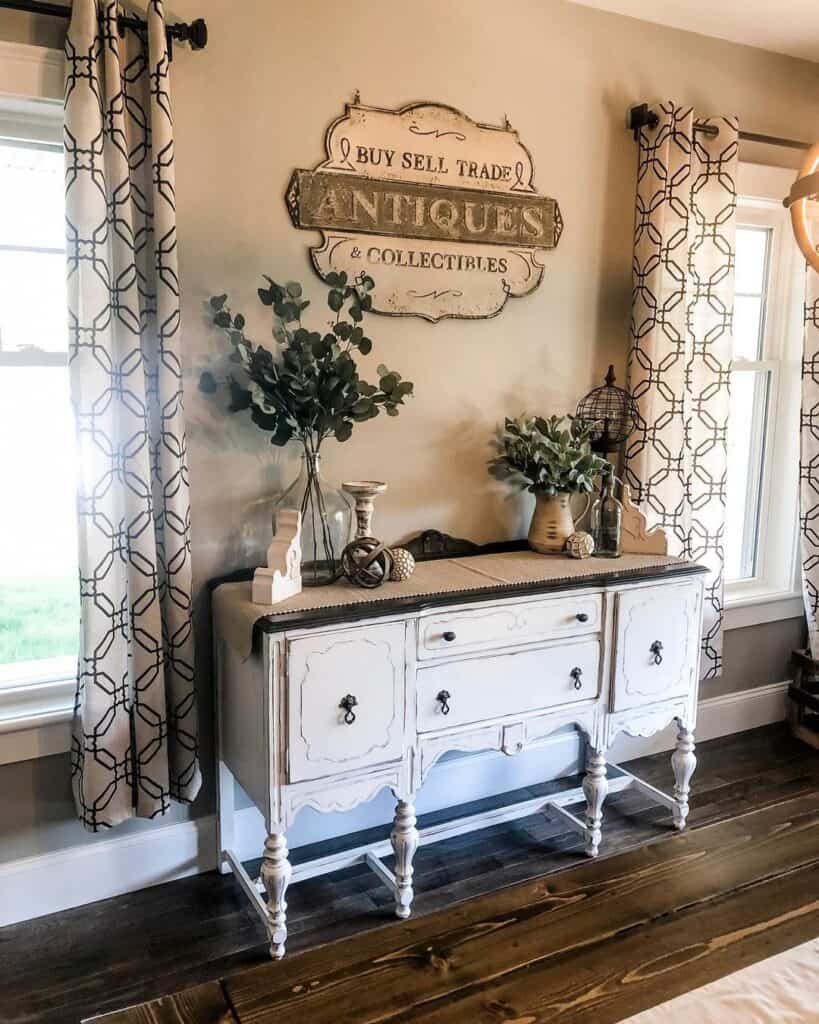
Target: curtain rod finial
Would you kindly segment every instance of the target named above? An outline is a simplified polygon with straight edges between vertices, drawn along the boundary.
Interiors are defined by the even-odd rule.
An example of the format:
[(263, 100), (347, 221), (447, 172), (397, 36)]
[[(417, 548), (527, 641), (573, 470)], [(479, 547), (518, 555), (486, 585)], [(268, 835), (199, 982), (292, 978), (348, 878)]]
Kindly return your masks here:
[(656, 112), (650, 110), (647, 103), (643, 103), (634, 106), (629, 109), (626, 122), (627, 128), (633, 132), (635, 141), (638, 140), (640, 132), (644, 127), (655, 129), (659, 124), (659, 117)]

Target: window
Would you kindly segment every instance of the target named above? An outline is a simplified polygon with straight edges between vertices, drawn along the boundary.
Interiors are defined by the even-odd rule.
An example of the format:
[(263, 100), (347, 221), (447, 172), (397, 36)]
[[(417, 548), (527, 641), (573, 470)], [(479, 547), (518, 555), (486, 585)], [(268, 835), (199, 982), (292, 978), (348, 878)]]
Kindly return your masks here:
[[(76, 462), (73, 421), (69, 399), (64, 237), (64, 178), (60, 111), (42, 103), (27, 105), (18, 101), (10, 109), (0, 105), (0, 469), (3, 485), (0, 503), (0, 734), (0, 754), (4, 755), (21, 725), (65, 719), (72, 695), (78, 645), (79, 613), (75, 498)], [(0, 755), (0, 763), (13, 758)]]
[(798, 430), (804, 270), (781, 199), (788, 192), (794, 172), (751, 165), (741, 165), (737, 225), (733, 355), (728, 436), (728, 459), (725, 543), (726, 625), (732, 627), (801, 614), (797, 573)]

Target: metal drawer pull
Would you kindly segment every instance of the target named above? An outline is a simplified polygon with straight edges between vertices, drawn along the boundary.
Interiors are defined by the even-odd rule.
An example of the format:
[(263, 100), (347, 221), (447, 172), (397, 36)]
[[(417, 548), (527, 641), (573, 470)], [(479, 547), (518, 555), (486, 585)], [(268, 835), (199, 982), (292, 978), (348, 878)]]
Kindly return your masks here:
[(451, 694), (446, 690), (440, 690), (435, 699), (441, 703), (441, 713), (444, 715), (448, 715), (451, 709), (450, 708), (449, 702), (451, 698)]
[(358, 706), (357, 698), (354, 695), (348, 694), (340, 701), (339, 707), (345, 711), (344, 718), (344, 722), (349, 725), (352, 725), (356, 720), (356, 716), (353, 710), (354, 707)]
[(444, 641), (449, 642), (453, 642), (456, 638), (456, 633), (452, 631), (445, 631), (442, 635)]
[(662, 655), (663, 645), (661, 641), (655, 640), (650, 646), (650, 650), (654, 657), (654, 664), (659, 665), (662, 663), (663, 659)]
[(587, 622), (589, 618), (588, 614), (584, 612), (576, 613), (576, 618), (579, 622), (583, 623)]
[(576, 667), (571, 670), (570, 675), (574, 682), (574, 689), (579, 691), (582, 687), (582, 671), (580, 667)]

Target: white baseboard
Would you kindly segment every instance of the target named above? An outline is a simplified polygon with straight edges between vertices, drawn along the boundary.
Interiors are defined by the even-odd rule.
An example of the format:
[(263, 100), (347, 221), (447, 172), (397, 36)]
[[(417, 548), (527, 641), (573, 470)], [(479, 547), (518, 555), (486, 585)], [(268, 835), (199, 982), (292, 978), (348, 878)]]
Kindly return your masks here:
[(90, 842), (66, 849), (0, 864), (0, 926), (6, 925), (71, 908), (212, 869), (216, 859), (215, 818), (211, 817), (150, 828), (135, 834)]
[[(211, 816), (192, 821), (157, 826), (138, 833), (94, 842), (0, 865), (0, 927), (212, 869), (216, 866), (216, 820)], [(495, 752), (447, 758), (434, 768), (418, 798), (418, 810), (422, 813), (460, 804), (573, 773), (578, 770), (579, 740), (573, 731), (557, 733), (538, 749), (511, 759)], [(785, 715), (787, 681), (700, 701), (696, 739), (702, 741), (780, 721)], [(300, 813), (287, 838), (292, 847), (390, 822), (393, 801), (387, 792), (347, 814), (320, 815), (308, 809)], [(251, 806), (236, 813), (235, 848), (241, 860), (259, 857), (264, 839), (263, 821), (258, 811)], [(674, 727), (647, 739), (619, 736), (608, 753), (612, 761), (624, 761), (674, 748)]]

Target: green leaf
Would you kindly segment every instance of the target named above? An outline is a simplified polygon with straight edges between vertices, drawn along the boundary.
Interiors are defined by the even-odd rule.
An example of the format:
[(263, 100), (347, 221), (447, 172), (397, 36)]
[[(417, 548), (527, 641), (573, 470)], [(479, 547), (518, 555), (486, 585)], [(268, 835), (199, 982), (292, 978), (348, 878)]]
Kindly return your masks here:
[(227, 299), (226, 293), (221, 295), (211, 297), (209, 301), (211, 308), (215, 311), (219, 311), (224, 305)]
[(245, 388), (241, 387), (235, 380), (231, 379), (230, 384), (231, 403), (229, 407), (231, 412), (241, 411), (250, 407), (252, 403), (252, 399), (251, 392)]
[(336, 429), (335, 434), (336, 440), (343, 443), (349, 439), (352, 433), (353, 425), (351, 421), (343, 421)]
[(358, 306), (353, 306), (350, 308), (349, 315), (354, 321), (359, 322), (363, 319), (363, 314)]
[(343, 293), (334, 289), (328, 293), (328, 307), (334, 312), (339, 312), (343, 305), (344, 300)]
[(399, 382), (395, 374), (389, 373), (380, 379), (380, 387), (385, 393), (390, 394), (397, 387)]
[(341, 288), (347, 285), (348, 277), (346, 271), (342, 271), (337, 274), (338, 280), (338, 284)]
[(375, 283), (371, 276), (364, 276), (361, 282), (361, 286), (365, 291), (369, 291), (373, 290), (375, 286)]
[(297, 299), (301, 297), (302, 293), (302, 286), (297, 282), (291, 281), (286, 283), (285, 289), (292, 298)]
[(267, 306), (271, 306), (274, 300), (274, 296), (271, 290), (263, 288), (259, 288), (257, 291), (258, 296), (263, 305)]
[(205, 371), (201, 373), (199, 381), (199, 390), (205, 393), (211, 394), (216, 392), (218, 387), (217, 382), (212, 373), (208, 371)]
[(330, 346), (324, 338), (318, 337), (312, 341), (311, 349), (313, 356), (317, 359), (323, 358), (330, 352)]
[(328, 285), (335, 286), (340, 284), (339, 276), (336, 272), (330, 271), (325, 275), (324, 279)]
[(231, 317), (229, 313), (225, 311), (218, 311), (214, 317), (214, 322), (218, 327), (225, 328), (229, 328), (232, 323)]
[(360, 352), (364, 355), (366, 355), (370, 353), (372, 349), (372, 343), (369, 338), (363, 337), (359, 343), (358, 347)]
[(237, 314), (233, 320), (233, 324), (236, 329), (240, 331), (244, 328), (245, 324), (245, 319), (243, 315)]

